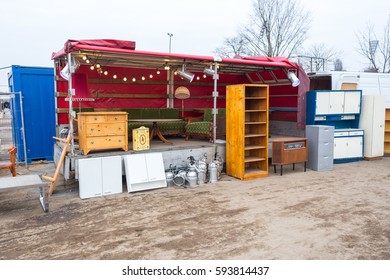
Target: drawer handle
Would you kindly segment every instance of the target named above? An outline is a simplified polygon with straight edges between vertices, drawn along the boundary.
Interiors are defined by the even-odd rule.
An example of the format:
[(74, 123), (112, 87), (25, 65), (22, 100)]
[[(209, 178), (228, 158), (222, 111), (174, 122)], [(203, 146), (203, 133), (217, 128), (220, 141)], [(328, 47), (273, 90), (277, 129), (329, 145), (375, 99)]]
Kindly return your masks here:
[(91, 144), (94, 144), (94, 141), (91, 141)]

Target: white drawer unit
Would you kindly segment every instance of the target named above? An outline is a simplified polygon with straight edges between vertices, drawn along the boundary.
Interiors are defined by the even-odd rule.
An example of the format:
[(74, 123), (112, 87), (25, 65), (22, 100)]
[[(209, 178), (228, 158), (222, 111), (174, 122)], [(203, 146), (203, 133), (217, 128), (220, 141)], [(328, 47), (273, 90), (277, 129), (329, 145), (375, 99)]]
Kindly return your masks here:
[(79, 184), (79, 195), (81, 199), (96, 197), (106, 195), (121, 193), (122, 191), (122, 161), (121, 156), (113, 156), (111, 157), (101, 157), (80, 159), (78, 160)]
[(123, 157), (125, 168), (126, 179), (128, 192), (133, 192), (159, 188), (167, 187), (165, 172), (162, 155), (162, 153), (146, 153), (144, 154), (135, 154), (127, 155)]
[(357, 129), (336, 129), (334, 135), (335, 135), (334, 142), (334, 160), (337, 164), (337, 162), (347, 162), (361, 160), (363, 156), (364, 131)]

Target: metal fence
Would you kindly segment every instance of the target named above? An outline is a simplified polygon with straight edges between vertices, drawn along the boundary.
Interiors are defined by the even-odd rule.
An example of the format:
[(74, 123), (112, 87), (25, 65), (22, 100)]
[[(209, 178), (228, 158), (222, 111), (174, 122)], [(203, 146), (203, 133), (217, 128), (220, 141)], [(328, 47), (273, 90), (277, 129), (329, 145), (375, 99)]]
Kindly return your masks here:
[(12, 137), (12, 126), (10, 106), (10, 102), (11, 94), (1, 93), (0, 98), (0, 157), (3, 158), (7, 158), (8, 156), (8, 151), (7, 153), (8, 148), (9, 148), (14, 145)]

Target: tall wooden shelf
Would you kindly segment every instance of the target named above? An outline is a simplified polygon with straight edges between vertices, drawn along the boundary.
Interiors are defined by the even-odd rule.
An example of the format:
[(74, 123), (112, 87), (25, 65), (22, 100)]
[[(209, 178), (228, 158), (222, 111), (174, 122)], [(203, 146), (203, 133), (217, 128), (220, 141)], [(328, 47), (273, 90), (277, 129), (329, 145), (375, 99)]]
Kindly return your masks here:
[(226, 166), (227, 174), (238, 178), (244, 180), (268, 176), (268, 85), (239, 84), (227, 86), (226, 101)]
[(390, 108), (386, 108), (385, 117), (385, 129), (384, 142), (384, 153), (386, 154), (390, 154)]

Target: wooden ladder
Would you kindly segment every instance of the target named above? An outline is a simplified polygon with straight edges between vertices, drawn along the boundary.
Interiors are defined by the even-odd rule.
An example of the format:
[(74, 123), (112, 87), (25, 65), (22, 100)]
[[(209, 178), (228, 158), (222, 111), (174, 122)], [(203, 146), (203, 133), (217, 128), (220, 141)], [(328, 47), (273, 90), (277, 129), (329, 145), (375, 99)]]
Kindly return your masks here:
[(51, 182), (49, 192), (50, 196), (52, 194), (55, 188), (61, 168), (65, 158), (67, 151), (67, 149), (71, 139), (70, 135), (70, 131), (66, 139), (56, 137), (52, 137), (58, 141), (66, 143), (65, 144), (65, 146), (63, 148), (55, 173), (53, 177), (46, 176), (42, 176), (42, 179), (44, 179), (50, 182)]

